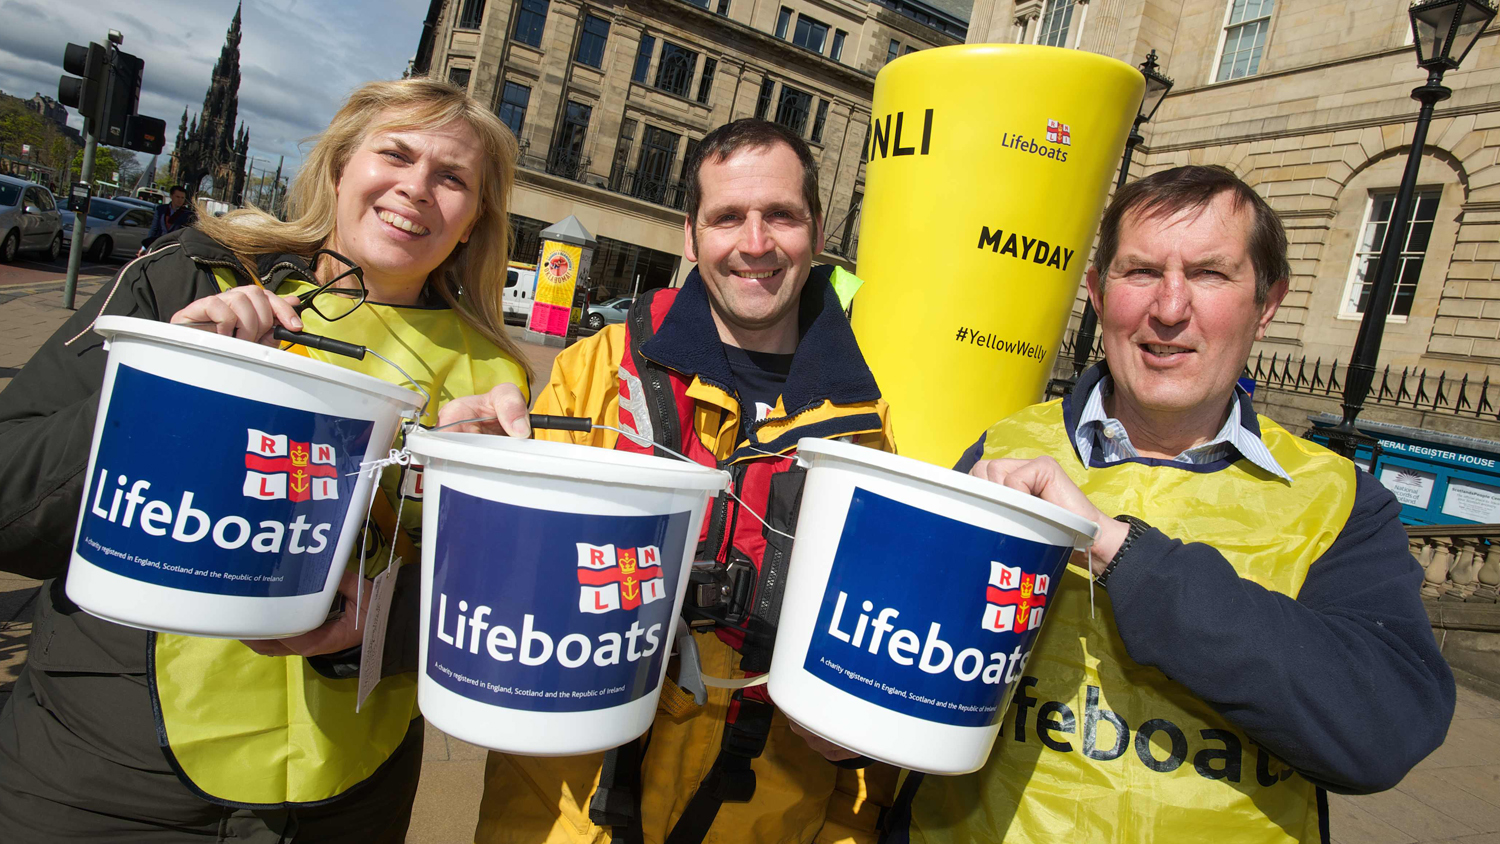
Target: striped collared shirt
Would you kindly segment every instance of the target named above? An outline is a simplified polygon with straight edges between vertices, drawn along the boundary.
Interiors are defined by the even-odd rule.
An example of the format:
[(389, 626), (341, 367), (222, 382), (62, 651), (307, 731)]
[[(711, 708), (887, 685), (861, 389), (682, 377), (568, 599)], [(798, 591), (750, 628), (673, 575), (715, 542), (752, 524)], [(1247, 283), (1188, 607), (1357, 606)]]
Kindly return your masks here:
[[(1075, 434), (1075, 443), (1083, 464), (1089, 467), (1094, 451), (1098, 451), (1101, 462), (1107, 465), (1140, 456), (1130, 440), (1124, 425), (1105, 411), (1104, 400), (1113, 390), (1112, 379), (1106, 374), (1093, 389), (1079, 419)], [(1273, 457), (1259, 436), (1242, 425), (1240, 397), (1245, 391), (1237, 384), (1227, 420), (1216, 436), (1210, 441), (1187, 450), (1176, 456), (1173, 461), (1191, 465), (1202, 465), (1233, 458), (1235, 452), (1262, 469), (1291, 483), (1292, 479)]]

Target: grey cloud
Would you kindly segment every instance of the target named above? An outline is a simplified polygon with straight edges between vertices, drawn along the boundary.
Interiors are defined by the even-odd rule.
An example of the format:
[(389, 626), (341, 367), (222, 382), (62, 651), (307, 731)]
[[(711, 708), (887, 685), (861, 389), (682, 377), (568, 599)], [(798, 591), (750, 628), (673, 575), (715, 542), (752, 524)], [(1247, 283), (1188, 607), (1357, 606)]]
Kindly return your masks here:
[[(367, 80), (398, 78), (416, 45), (426, 4), (407, 0), (333, 0), (312, 5), (289, 0), (260, 0), (244, 7), (239, 118), (251, 129), (251, 154), (263, 160), (285, 155), (291, 167), (301, 160), (300, 141), (324, 128), (346, 93)], [(119, 29), (125, 36), (124, 48), (146, 60), (140, 111), (165, 119), (171, 142), (184, 107), (199, 112), (235, 6), (234, 0), (162, 0), (127, 11), (111, 0), (75, 0), (51, 5), (31, 0), (2, 0), (0, 14), (0, 89), (28, 98), (34, 90), (54, 96), (65, 42), (103, 41), (105, 28)]]

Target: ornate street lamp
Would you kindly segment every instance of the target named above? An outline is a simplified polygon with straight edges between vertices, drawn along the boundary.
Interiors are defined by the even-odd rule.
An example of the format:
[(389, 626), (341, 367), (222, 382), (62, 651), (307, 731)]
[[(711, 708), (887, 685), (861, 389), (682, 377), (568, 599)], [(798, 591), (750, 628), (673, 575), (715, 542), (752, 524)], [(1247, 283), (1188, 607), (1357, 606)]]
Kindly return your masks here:
[[(1140, 127), (1151, 120), (1173, 85), (1173, 80), (1161, 74), (1154, 48), (1139, 67), (1146, 80), (1145, 93), (1130, 133), (1127, 139), (1116, 188), (1123, 187), (1127, 180), (1134, 150), (1144, 139), (1140, 133)], [(1085, 307), (1075, 339), (1073, 361), (1075, 382), (1087, 364), (1088, 355), (1093, 349), (1097, 324), (1097, 315), (1090, 300), (1086, 299)]]
[(1353, 460), (1358, 445), (1375, 441), (1357, 430), (1355, 423), (1371, 387), (1387, 317), (1391, 307), (1425, 142), (1435, 105), (1451, 96), (1451, 90), (1441, 84), (1444, 73), (1458, 67), (1498, 11), (1489, 0), (1418, 0), (1409, 9), (1419, 65), (1430, 73), (1426, 84), (1413, 90), (1411, 96), (1421, 103), (1407, 163), (1389, 221), (1376, 268), (1377, 278), (1362, 318), (1346, 380), (1343, 402), (1343, 420), (1326, 432), (1332, 449)]

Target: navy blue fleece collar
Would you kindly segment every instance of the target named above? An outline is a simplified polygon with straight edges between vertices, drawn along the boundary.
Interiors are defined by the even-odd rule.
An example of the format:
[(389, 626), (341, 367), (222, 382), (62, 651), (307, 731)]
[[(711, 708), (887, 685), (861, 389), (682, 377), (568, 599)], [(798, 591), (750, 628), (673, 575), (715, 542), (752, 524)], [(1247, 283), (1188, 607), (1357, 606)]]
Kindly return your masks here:
[[(825, 400), (842, 405), (873, 401), (880, 397), (879, 389), (861, 354), (851, 328), (830, 282), (832, 265), (814, 266), (803, 290), (799, 306), (800, 339), (781, 398), (787, 415), (793, 415)], [(711, 313), (707, 291), (696, 267), (690, 273), (656, 333), (640, 347), (643, 354), (655, 362), (733, 393), (735, 383)]]

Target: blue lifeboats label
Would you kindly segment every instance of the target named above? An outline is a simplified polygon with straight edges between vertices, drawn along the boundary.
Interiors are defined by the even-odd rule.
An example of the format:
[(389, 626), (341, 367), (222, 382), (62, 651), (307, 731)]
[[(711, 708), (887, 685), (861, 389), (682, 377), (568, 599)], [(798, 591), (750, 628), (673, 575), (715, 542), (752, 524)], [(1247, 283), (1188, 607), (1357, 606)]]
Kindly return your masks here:
[(1007, 689), (1019, 679), (1072, 547), (1048, 545), (974, 526), (855, 488), (803, 668), (841, 690), (887, 709), (942, 724), (972, 727), (988, 726), (998, 721)]
[(135, 580), (202, 593), (256, 597), (279, 597), (312, 594), (323, 590), (374, 422), (328, 415), (275, 405), (196, 387), (121, 365), (117, 369), (85, 501), (75, 552), (96, 566)]
[(602, 709), (635, 701), (654, 689), (675, 630), (673, 607), (691, 514), (687, 512), (653, 516), (606, 516), (535, 509), (488, 500), (445, 487), (440, 490), (427, 645), (426, 675), (444, 688), (475, 701), (515, 709), (544, 712), (576, 712)]

